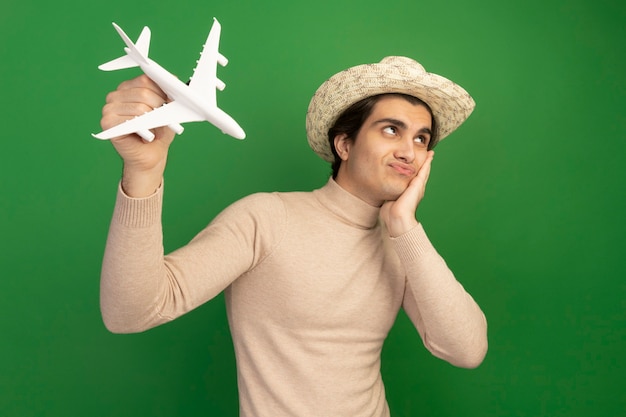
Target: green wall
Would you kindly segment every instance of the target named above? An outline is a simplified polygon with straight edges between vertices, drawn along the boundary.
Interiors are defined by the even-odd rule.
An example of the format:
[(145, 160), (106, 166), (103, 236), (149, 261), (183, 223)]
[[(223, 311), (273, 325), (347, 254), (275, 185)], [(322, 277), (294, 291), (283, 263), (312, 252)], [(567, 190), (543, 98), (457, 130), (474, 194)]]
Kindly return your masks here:
[(420, 220), (460, 280), (483, 307), (490, 324), (490, 350), (483, 366), (472, 371), (457, 369), (428, 355), (405, 316), (401, 315), (385, 346), (382, 366), (393, 416), (626, 416), (626, 262), (623, 254), (625, 225), (626, 100), (626, 3), (617, 0), (441, 1), (250, 1), (110, 2), (9, 0), (0, 7), (0, 65), (2, 138), (0, 172), (0, 318), (0, 415), (7, 417), (50, 416), (237, 416), (234, 357), (221, 297), (172, 323), (138, 335), (112, 335), (101, 324), (98, 302), (99, 269), (121, 164), (110, 144), (93, 139), (106, 92), (138, 71), (99, 72), (96, 65), (120, 55), (123, 44), (109, 23), (116, 20), (134, 39), (145, 24), (153, 30), (151, 57), (182, 78), (188, 78), (215, 15), (223, 25), (221, 49), (231, 62), (218, 73), (228, 87), (217, 95), (221, 107), (234, 116), (249, 134), (243, 143), (227, 138), (209, 124), (190, 124), (173, 145), (168, 169), (164, 224), (168, 251), (187, 241), (228, 203), (255, 191), (313, 189), (325, 183), (329, 168), (306, 146), (304, 120), (307, 104), (316, 87), (333, 73), (356, 64), (377, 61), (387, 55), (409, 55), (429, 69), (457, 81), (475, 96), (478, 107), (467, 123), (439, 146)]

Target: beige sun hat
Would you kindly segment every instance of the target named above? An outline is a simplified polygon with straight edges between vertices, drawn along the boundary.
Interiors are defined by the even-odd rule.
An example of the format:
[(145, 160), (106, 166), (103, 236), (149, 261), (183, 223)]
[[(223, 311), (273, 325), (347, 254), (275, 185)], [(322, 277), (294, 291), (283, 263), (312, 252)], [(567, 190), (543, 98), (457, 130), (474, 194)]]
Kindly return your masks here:
[(410, 58), (398, 56), (391, 56), (383, 59), (380, 63), (354, 66), (336, 74), (322, 84), (315, 93), (309, 105), (306, 118), (306, 128), (309, 145), (321, 158), (332, 163), (334, 159), (328, 140), (328, 131), (343, 112), (351, 105), (360, 100), (370, 96), (386, 93), (402, 93), (419, 98), (430, 106), (437, 126), (437, 131), (433, 146), (451, 133), (467, 119), (475, 107), (475, 103), (471, 96), (461, 87), (453, 82), (439, 75), (427, 72), (422, 65)]

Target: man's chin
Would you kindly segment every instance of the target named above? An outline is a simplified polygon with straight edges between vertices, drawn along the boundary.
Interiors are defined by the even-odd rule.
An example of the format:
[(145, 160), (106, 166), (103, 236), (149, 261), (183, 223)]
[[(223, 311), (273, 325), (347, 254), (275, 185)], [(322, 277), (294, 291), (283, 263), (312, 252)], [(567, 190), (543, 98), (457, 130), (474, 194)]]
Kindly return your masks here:
[(398, 199), (404, 192), (408, 187), (408, 182), (407, 184), (401, 185), (389, 186), (385, 188), (385, 201), (394, 201)]

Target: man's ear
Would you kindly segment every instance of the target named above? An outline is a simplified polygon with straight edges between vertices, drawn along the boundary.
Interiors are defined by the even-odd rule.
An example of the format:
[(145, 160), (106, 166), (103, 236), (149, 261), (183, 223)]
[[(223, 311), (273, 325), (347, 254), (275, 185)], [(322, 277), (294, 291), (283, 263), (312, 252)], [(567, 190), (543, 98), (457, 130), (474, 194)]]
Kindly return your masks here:
[(352, 144), (352, 140), (347, 137), (349, 136), (345, 133), (341, 133), (343, 134), (336, 135), (334, 139), (334, 143), (335, 149), (339, 157), (344, 161), (348, 159), (349, 152)]

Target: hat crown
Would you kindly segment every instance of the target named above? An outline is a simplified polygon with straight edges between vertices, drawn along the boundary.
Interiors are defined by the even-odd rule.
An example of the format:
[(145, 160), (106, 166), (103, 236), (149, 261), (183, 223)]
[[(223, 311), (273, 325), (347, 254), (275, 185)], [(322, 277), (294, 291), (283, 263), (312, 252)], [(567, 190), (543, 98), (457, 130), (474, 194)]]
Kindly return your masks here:
[(404, 68), (410, 68), (411, 70), (424, 73), (426, 69), (420, 64), (416, 61), (408, 57), (400, 56), (389, 56), (384, 58), (380, 62), (380, 64), (392, 65), (397, 67)]

